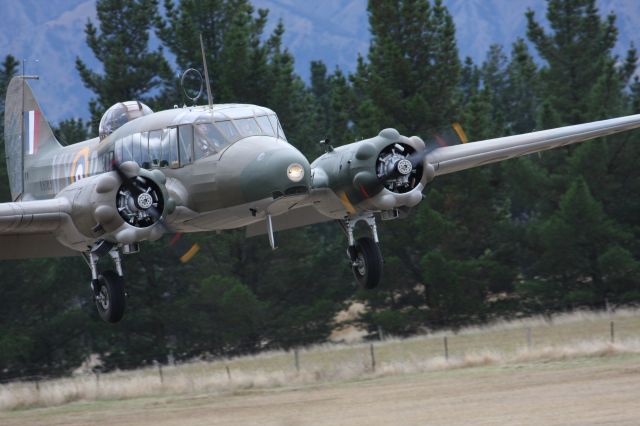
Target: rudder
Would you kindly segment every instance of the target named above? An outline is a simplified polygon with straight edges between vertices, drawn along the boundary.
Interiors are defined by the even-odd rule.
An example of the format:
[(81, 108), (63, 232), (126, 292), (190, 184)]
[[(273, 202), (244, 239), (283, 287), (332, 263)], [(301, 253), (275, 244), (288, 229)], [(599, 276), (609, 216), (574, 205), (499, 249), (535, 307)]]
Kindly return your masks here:
[(21, 76), (17, 76), (12, 78), (7, 89), (5, 104), (5, 150), (11, 195), (14, 201), (21, 199), (24, 191), (24, 171), (29, 169), (30, 164), (38, 157), (61, 147), (34, 97), (31, 89), (26, 79)]

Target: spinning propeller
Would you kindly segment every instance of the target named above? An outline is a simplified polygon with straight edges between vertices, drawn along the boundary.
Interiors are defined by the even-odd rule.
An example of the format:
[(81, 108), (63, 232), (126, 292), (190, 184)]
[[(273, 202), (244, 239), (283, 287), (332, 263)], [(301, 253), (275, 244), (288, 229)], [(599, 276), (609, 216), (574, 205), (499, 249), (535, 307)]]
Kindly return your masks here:
[(420, 180), (422, 164), (427, 155), (434, 150), (441, 147), (463, 144), (468, 142), (467, 136), (459, 123), (454, 123), (449, 127), (445, 128), (435, 133), (430, 139), (426, 140), (424, 148), (420, 150), (416, 150), (406, 145), (397, 143), (387, 148), (379, 155), (377, 165), (377, 173), (378, 177), (384, 184), (386, 188), (395, 192), (405, 192), (415, 187), (415, 179)]
[(112, 165), (122, 182), (116, 199), (118, 214), (130, 225), (141, 228), (148, 227), (157, 223), (167, 234), (172, 234), (169, 245), (182, 263), (187, 263), (199, 252), (200, 246), (196, 243), (190, 245), (182, 238), (183, 234), (174, 230), (165, 220), (162, 216), (164, 208), (164, 201), (161, 190), (153, 180), (142, 176), (136, 176), (130, 177), (123, 171), (120, 163), (114, 161)]

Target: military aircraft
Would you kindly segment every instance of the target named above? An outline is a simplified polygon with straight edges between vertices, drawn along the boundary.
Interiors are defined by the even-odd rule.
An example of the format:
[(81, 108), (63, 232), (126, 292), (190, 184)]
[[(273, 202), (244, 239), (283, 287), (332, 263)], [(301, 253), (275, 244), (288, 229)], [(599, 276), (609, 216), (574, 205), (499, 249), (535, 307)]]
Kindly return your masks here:
[[(365, 288), (375, 288), (380, 281), (383, 266), (375, 220), (387, 220), (406, 217), (407, 211), (422, 202), (424, 188), (438, 176), (640, 127), (640, 115), (630, 116), (470, 143), (457, 128), (461, 143), (447, 147), (445, 143), (427, 144), (418, 136), (407, 137), (388, 127), (372, 138), (332, 148), (329, 144), (324, 154), (311, 163), (287, 139), (275, 111), (257, 105), (225, 104), (184, 107), (155, 112), (139, 101), (123, 101), (106, 110), (99, 125), (99, 137), (64, 147), (57, 141), (29, 86), (30, 76), (14, 76), (7, 89), (5, 119), (5, 148), (12, 202), (0, 204), (0, 259), (84, 255), (91, 270), (91, 286), (101, 319), (115, 323), (123, 317), (126, 301), (121, 255), (139, 252), (140, 242), (157, 239), (167, 232), (184, 233), (244, 228), (249, 236), (267, 234), (273, 249), (275, 231), (329, 221), (338, 221), (347, 236), (347, 251), (356, 280)], [(98, 258), (108, 255), (115, 263), (115, 271), (98, 272)], [(356, 239), (353, 231), (362, 222), (370, 235)], [(195, 246), (182, 256), (183, 262), (195, 253)]]

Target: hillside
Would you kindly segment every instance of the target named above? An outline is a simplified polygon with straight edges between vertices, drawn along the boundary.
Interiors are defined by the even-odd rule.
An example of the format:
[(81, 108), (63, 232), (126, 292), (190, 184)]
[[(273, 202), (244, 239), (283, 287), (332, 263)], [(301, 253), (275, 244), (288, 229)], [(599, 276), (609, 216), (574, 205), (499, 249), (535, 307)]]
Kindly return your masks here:
[[(54, 0), (48, 1), (26, 0), (19, 2), (0, 2), (0, 57), (10, 53), (21, 59), (27, 59), (27, 72), (40, 74), (41, 80), (34, 88), (50, 121), (56, 122), (64, 118), (88, 116), (87, 105), (91, 93), (83, 87), (74, 66), (75, 57), (79, 56), (91, 66), (98, 66), (84, 40), (84, 27), (88, 19), (95, 19), (95, 0)], [(349, 70), (353, 69), (358, 53), (367, 54), (369, 35), (365, 0), (328, 0), (321, 3), (290, 0), (253, 0), (256, 7), (270, 9), (269, 31), (281, 18), (286, 28), (285, 43), (295, 56), (297, 72), (306, 79), (310, 60), (322, 59), (331, 69), (337, 66)], [(541, 19), (547, 6), (545, 0), (512, 1), (508, 0), (445, 0), (457, 26), (460, 55), (472, 57), (476, 62), (482, 61), (489, 46), (494, 43), (509, 45), (518, 37), (524, 37), (526, 24), (524, 14), (529, 5)], [(617, 14), (620, 31), (617, 51), (622, 52), (634, 41), (637, 46), (639, 37), (636, 29), (640, 21), (640, 2), (633, 0), (599, 0), (600, 10), (604, 13), (613, 10)]]

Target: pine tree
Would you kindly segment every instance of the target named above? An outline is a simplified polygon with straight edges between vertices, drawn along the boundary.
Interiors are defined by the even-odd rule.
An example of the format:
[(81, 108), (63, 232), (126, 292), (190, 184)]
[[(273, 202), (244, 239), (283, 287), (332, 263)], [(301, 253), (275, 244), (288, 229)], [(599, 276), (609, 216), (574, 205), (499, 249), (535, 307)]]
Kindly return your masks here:
[(76, 119), (72, 118), (60, 121), (57, 127), (53, 129), (55, 136), (62, 145), (67, 145), (87, 140), (90, 131), (89, 127), (82, 118)]
[(130, 100), (139, 100), (155, 107), (157, 91), (162, 88), (163, 81), (167, 81), (171, 72), (160, 48), (154, 51), (149, 50), (149, 32), (157, 12), (156, 0), (99, 0), (96, 5), (99, 29), (90, 21), (86, 24), (85, 31), (87, 43), (104, 69), (103, 75), (92, 70), (77, 56), (76, 67), (85, 86), (97, 96), (89, 102), (92, 133), (97, 133), (99, 122), (104, 111), (115, 103)]
[(507, 84), (504, 102), (504, 108), (507, 127), (507, 132), (511, 134), (519, 134), (534, 131), (536, 127), (537, 112), (539, 107), (540, 91), (539, 79), (537, 66), (529, 53), (527, 45), (523, 39), (519, 38), (512, 46), (511, 58), (507, 70)]
[(594, 0), (548, 0), (547, 18), (553, 33), (548, 35), (542, 26), (536, 21), (534, 12), (530, 10), (526, 14), (528, 26), (527, 35), (547, 64), (542, 70), (541, 77), (545, 95), (550, 107), (559, 115), (563, 124), (577, 124), (596, 118), (606, 118), (596, 116), (591, 106), (595, 102), (603, 102), (607, 99), (601, 96), (594, 98), (594, 89), (601, 76), (614, 69), (612, 50), (617, 40), (617, 29), (615, 25), (615, 15), (611, 14), (604, 20), (600, 17)]
[(624, 253), (625, 263), (637, 272), (637, 267), (632, 257), (621, 246), (629, 237), (604, 211), (602, 205), (594, 199), (588, 186), (582, 178), (577, 178), (561, 199), (558, 211), (537, 226), (535, 233), (542, 255), (535, 264), (536, 277), (548, 287), (555, 287), (554, 291), (547, 293), (555, 297), (561, 293), (561, 298), (552, 303), (558, 308), (563, 309), (584, 305), (595, 307), (603, 307), (608, 298), (615, 297), (613, 281), (619, 280), (620, 276), (612, 273), (612, 253)]
[[(191, 67), (203, 72), (199, 35), (202, 35), (214, 100), (219, 103), (230, 102), (244, 102), (264, 104), (263, 94), (268, 88), (264, 83), (264, 79), (268, 48), (263, 40), (263, 31), (267, 21), (268, 11), (260, 8), (255, 17), (252, 5), (247, 0), (183, 0), (176, 4), (171, 0), (164, 0), (164, 18), (158, 17), (155, 24), (158, 36), (175, 58), (180, 74)], [(165, 96), (169, 99), (182, 99), (183, 97), (176, 78), (170, 78)]]
[(355, 121), (357, 126), (370, 131), (369, 121), (373, 115), (377, 119), (378, 131), (385, 127), (394, 127), (404, 134), (426, 135), (431, 130), (450, 124), (456, 115), (455, 102), (461, 67), (458, 57), (453, 20), (441, 0), (435, 0), (433, 7), (428, 0), (407, 0), (403, 1), (369, 1), (368, 8), (372, 38), (368, 56), (369, 64), (360, 59), (357, 71), (352, 78), (357, 93), (362, 93), (355, 101), (361, 104)]
[(476, 94), (480, 88), (481, 78), (480, 71), (477, 66), (470, 57), (466, 57), (461, 72), (460, 86), (461, 92), (461, 96), (460, 105), (467, 105), (471, 97)]
[[(529, 294), (537, 294), (551, 304), (557, 299), (556, 308), (565, 308), (580, 303), (602, 305), (605, 299), (620, 296), (601, 269), (606, 264), (611, 264), (612, 255), (599, 260), (599, 255), (606, 252), (624, 254), (625, 263), (631, 265), (640, 254), (630, 238), (632, 231), (636, 237), (638, 203), (627, 194), (639, 189), (640, 182), (633, 171), (640, 152), (635, 141), (637, 137), (633, 132), (588, 142), (564, 149), (542, 154), (537, 162), (547, 173), (546, 184), (540, 188), (547, 202), (537, 213), (544, 225), (531, 236), (543, 235), (543, 245), (532, 244), (544, 253), (545, 281), (529, 280), (524, 288)], [(611, 52), (617, 39), (616, 16), (610, 13), (605, 19), (600, 17), (594, 0), (549, 0), (547, 16), (552, 31), (548, 34), (536, 20), (532, 11), (527, 12), (528, 36), (546, 63), (540, 74), (540, 106), (538, 110), (538, 127), (547, 128), (623, 115), (634, 107), (634, 85), (630, 86), (630, 97), (625, 91), (636, 68), (637, 52), (632, 45), (622, 62)], [(597, 217), (591, 223), (577, 227), (590, 215)], [(551, 282), (561, 282), (560, 291), (552, 291)], [(564, 260), (554, 266), (550, 253)], [(601, 234), (608, 234), (606, 241), (602, 241)], [(586, 252), (586, 246), (598, 251)], [(616, 233), (627, 237), (614, 238)]]

